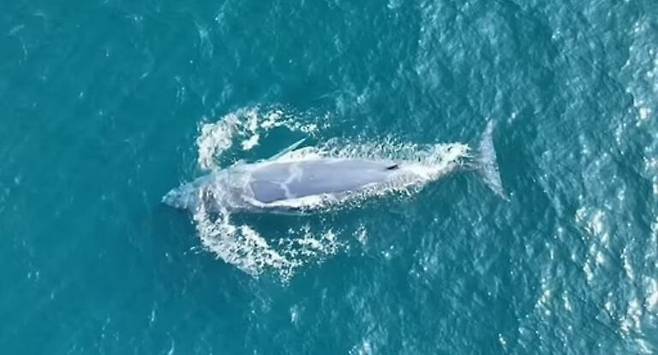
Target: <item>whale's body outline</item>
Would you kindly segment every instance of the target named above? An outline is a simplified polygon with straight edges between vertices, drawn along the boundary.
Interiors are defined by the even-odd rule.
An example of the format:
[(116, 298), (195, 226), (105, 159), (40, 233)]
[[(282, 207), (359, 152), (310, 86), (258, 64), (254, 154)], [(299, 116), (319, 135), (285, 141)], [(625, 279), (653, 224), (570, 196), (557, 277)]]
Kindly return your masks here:
[[(401, 190), (413, 185), (421, 185), (431, 180), (430, 171), (423, 171), (424, 166), (410, 162), (394, 162), (386, 160), (331, 158), (318, 158), (298, 161), (269, 161), (251, 164), (240, 164), (206, 175), (172, 190), (163, 198), (163, 202), (173, 207), (194, 210), (201, 207), (214, 212), (249, 212), (300, 213), (313, 211), (359, 197), (363, 198), (388, 191)], [(454, 166), (443, 168), (440, 173), (445, 174), (452, 172), (458, 165), (456, 161)]]
[[(252, 163), (240, 162), (224, 169), (214, 171), (170, 191), (163, 197), (163, 202), (173, 207), (187, 209), (193, 212), (201, 208), (211, 212), (294, 213), (307, 213), (342, 204), (346, 201), (405, 190), (411, 187), (421, 187), (464, 166), (476, 167), (489, 187), (505, 199), (500, 178), (492, 138), (493, 125), (490, 121), (482, 137), (478, 159), (474, 163), (468, 146), (460, 143), (453, 144), (444, 152), (440, 162), (428, 165), (416, 161), (318, 156), (307, 158), (290, 159), (287, 154), (277, 154), (273, 159)], [(292, 146), (293, 151), (300, 142)]]

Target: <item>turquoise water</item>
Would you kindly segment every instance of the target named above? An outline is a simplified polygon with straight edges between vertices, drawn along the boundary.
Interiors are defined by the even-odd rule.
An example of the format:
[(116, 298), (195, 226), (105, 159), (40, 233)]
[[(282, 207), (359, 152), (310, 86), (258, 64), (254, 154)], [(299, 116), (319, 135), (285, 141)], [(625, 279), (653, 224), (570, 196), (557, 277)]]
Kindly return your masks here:
[[(0, 283), (0, 350), (6, 354), (292, 354), (655, 353), (658, 349), (658, 6), (655, 1), (403, 1), (159, 1), (5, 1), (0, 7)], [(159, 203), (167, 190), (204, 173), (206, 168), (268, 157), (304, 136), (311, 147), (335, 139), (352, 144), (429, 144), (441, 142), (476, 143), (488, 120), (496, 121), (495, 142), (508, 202), (494, 195), (474, 173), (455, 174), (430, 185), (415, 195), (387, 198), (319, 216), (235, 216), (234, 226), (252, 226), (271, 247), (290, 253), (304, 249), (293, 243), (303, 233), (322, 243), (318, 253), (297, 258), (299, 266), (284, 276), (271, 266), (250, 274), (241, 261), (222, 259), (222, 249), (209, 247), (197, 219)], [(220, 130), (228, 119), (238, 122), (234, 133)], [(268, 260), (260, 249), (246, 261)], [(266, 125), (272, 116), (280, 126)]]

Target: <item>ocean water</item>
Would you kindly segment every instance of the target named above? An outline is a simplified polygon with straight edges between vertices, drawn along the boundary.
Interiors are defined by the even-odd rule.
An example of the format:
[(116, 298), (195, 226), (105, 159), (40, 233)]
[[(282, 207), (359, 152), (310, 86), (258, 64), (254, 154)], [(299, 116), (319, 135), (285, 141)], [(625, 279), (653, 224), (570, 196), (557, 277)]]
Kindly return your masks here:
[[(16, 1), (0, 3), (0, 354), (650, 354), (658, 352), (658, 5), (653, 0), (549, 1), (232, 1)], [(507, 200), (498, 197), (472, 171), (453, 174), (428, 185), (420, 191), (363, 202), (349, 208), (308, 216), (237, 215), (224, 219), (178, 211), (160, 203), (163, 194), (180, 183), (236, 162), (268, 158), (302, 138), (306, 147), (326, 147), (392, 157), (418, 154), (423, 146), (460, 141), (475, 147), (488, 121), (497, 122), (494, 139)]]

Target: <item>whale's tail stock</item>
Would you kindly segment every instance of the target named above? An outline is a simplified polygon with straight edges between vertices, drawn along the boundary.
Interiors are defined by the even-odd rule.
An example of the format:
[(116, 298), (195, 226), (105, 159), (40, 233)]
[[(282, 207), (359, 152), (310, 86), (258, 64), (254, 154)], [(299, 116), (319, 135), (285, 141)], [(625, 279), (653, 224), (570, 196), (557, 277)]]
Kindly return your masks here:
[(478, 155), (476, 165), (476, 169), (480, 174), (488, 187), (502, 198), (508, 201), (509, 199), (503, 187), (498, 165), (496, 157), (496, 153), (493, 140), (493, 131), (495, 127), (494, 121), (489, 121), (484, 132), (482, 133), (479, 145)]

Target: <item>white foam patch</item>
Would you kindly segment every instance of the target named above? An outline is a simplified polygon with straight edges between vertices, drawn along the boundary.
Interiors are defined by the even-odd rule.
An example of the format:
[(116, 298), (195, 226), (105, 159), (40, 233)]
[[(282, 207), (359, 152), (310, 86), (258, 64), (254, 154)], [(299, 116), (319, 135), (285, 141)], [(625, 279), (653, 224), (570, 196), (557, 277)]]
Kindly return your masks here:
[(273, 268), (279, 270), (288, 270), (293, 267), (292, 262), (273, 249), (261, 235), (249, 226), (231, 224), (230, 214), (224, 214), (215, 219), (201, 206), (194, 215), (197, 229), (204, 246), (226, 262), (235, 266), (248, 274), (256, 276), (261, 274), (267, 268)]
[(309, 134), (315, 134), (320, 126), (315, 122), (302, 123), (298, 121), (294, 115), (287, 113), (280, 109), (264, 109), (260, 107), (247, 107), (227, 114), (215, 122), (202, 124), (199, 129), (200, 134), (196, 141), (198, 149), (198, 163), (200, 168), (204, 170), (210, 170), (217, 167), (217, 160), (238, 141), (243, 151), (251, 150), (259, 144), (261, 136), (268, 131), (278, 127), (285, 127), (291, 131)]
[(203, 124), (200, 129), (200, 134), (197, 139), (198, 155), (198, 164), (203, 169), (208, 170), (215, 166), (215, 157), (221, 154), (233, 145), (233, 136), (239, 131), (240, 123), (239, 116), (232, 113), (223, 118), (221, 121), (215, 124)]
[(249, 150), (258, 145), (260, 137), (260, 135), (258, 134), (253, 134), (252, 136), (247, 139), (242, 141), (241, 145), (242, 145), (243, 150)]
[(248, 225), (238, 225), (234, 224), (229, 213), (222, 213), (215, 217), (200, 207), (194, 215), (197, 231), (205, 248), (227, 263), (232, 265), (250, 275), (257, 277), (266, 272), (270, 271), (275, 273), (284, 281), (290, 280), (298, 268), (310, 262), (317, 262), (340, 251), (344, 244), (337, 240), (335, 233), (330, 230), (317, 233), (311, 230), (310, 226), (304, 226), (300, 229), (288, 231), (287, 237), (276, 239), (274, 244), (268, 242), (260, 232)]
[(641, 331), (641, 320), (643, 312), (640, 300), (636, 298), (630, 300), (628, 305), (626, 315), (622, 318), (620, 327), (623, 332), (628, 335), (632, 332), (636, 332)]

